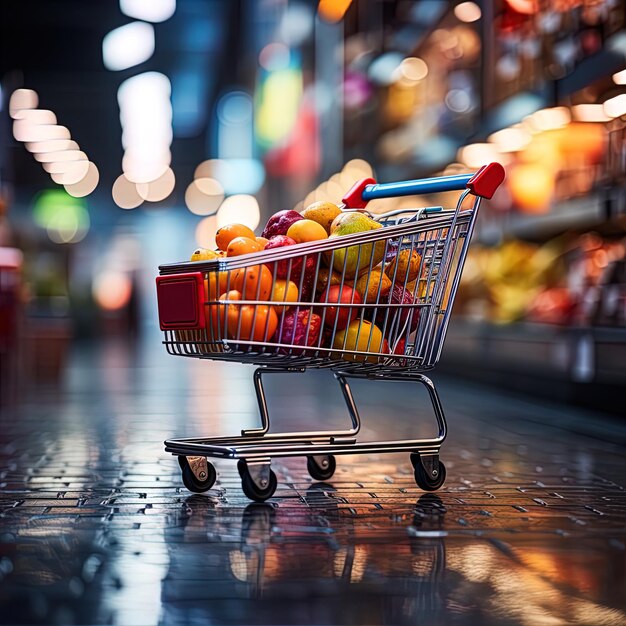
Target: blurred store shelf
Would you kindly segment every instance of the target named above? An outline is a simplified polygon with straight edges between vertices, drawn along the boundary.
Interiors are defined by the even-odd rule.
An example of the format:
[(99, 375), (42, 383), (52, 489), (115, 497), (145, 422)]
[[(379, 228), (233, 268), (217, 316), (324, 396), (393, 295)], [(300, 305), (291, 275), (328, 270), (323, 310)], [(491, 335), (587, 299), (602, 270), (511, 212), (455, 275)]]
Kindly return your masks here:
[(599, 407), (626, 414), (626, 404), (615, 401), (626, 383), (626, 363), (623, 356), (626, 352), (626, 328), (564, 327), (546, 324), (518, 323), (501, 325), (485, 322), (478, 323), (457, 317), (449, 329), (442, 364), (445, 370), (473, 379), (492, 383), (502, 387), (562, 400)]
[(495, 219), (479, 221), (476, 240), (481, 242), (488, 243), (512, 237), (540, 241), (557, 235), (565, 231), (572, 230), (595, 228), (606, 223), (608, 200), (605, 194), (597, 193), (591, 195), (552, 204), (550, 213), (546, 214), (534, 215), (515, 213), (508, 213), (500, 219)]

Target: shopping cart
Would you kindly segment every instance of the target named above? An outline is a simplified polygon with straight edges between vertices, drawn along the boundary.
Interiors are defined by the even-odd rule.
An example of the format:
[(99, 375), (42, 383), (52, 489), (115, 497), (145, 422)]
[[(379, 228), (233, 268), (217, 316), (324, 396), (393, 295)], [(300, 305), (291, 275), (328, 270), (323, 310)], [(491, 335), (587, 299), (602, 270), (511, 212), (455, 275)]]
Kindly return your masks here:
[[(434, 491), (443, 485), (447, 473), (438, 455), (448, 429), (435, 384), (423, 373), (433, 368), (440, 358), (452, 308), (481, 200), (491, 198), (505, 177), (501, 164), (491, 163), (472, 175), (458, 175), (377, 185), (373, 179), (359, 180), (343, 199), (343, 211), (363, 211), (371, 199), (462, 190), (455, 209), (447, 210), (436, 206), (409, 210), (403, 209), (372, 217), (380, 226), (372, 230), (228, 258), (163, 265), (156, 280), (160, 323), (167, 351), (173, 355), (257, 364), (253, 379), (262, 422), (260, 428), (242, 430), (239, 436), (174, 439), (165, 441), (165, 450), (178, 457), (184, 485), (192, 492), (203, 492), (211, 488), (217, 478), (215, 468), (206, 458), (236, 459), (244, 493), (252, 500), (263, 501), (273, 496), (278, 483), (270, 464), (273, 457), (307, 456), (307, 468), (313, 480), (329, 480), (336, 469), (335, 455), (409, 451), (416, 483), (423, 490)], [(346, 430), (270, 433), (270, 420), (262, 378), (269, 373), (303, 372), (308, 368), (329, 368), (341, 387), (352, 425)], [(362, 424), (348, 380), (353, 378), (416, 382), (426, 386), (439, 431), (435, 438), (361, 442), (357, 437)]]

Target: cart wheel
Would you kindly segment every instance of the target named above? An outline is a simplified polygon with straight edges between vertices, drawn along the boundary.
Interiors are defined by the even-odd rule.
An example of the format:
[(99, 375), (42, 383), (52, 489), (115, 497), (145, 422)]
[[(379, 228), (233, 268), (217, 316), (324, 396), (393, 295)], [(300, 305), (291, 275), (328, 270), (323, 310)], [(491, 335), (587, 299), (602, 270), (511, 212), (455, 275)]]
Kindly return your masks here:
[[(210, 463), (207, 462), (207, 477), (203, 480), (199, 480), (195, 475), (185, 458), (181, 456), (179, 460), (182, 468), (182, 477), (183, 483), (188, 490), (195, 493), (202, 493), (208, 491), (212, 487), (216, 480), (216, 472), (214, 466)], [(182, 463), (180, 459), (185, 459)]]
[[(323, 481), (330, 479), (333, 475), (336, 469), (336, 461), (334, 456), (329, 455), (319, 457), (307, 456), (307, 469), (310, 475), (314, 480)], [(318, 458), (321, 462), (321, 464), (318, 462)]]
[(244, 459), (243, 458), (238, 460), (237, 464), (237, 468), (240, 478), (244, 479), (243, 478), (244, 473), (246, 470), (246, 463)]
[(419, 460), (414, 465), (415, 470), (414, 474), (416, 483), (418, 487), (425, 491), (436, 491), (442, 487), (446, 478), (446, 468), (442, 461), (438, 461), (436, 469), (438, 474), (434, 477), (427, 472)]
[(242, 480), (242, 489), (244, 493), (248, 498), (257, 502), (263, 502), (272, 497), (277, 487), (277, 479), (275, 474), (270, 468), (269, 473), (269, 480), (267, 486), (264, 488), (260, 488), (254, 481), (251, 476), (246, 463), (244, 461), (241, 466)]

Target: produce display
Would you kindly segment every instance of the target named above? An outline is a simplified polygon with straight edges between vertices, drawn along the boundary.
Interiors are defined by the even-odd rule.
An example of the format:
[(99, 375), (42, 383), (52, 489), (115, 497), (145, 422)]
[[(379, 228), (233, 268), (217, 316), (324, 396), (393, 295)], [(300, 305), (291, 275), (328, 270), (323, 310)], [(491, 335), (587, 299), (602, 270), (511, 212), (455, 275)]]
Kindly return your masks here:
[(344, 359), (377, 362), (378, 356), (349, 354), (355, 352), (383, 354), (403, 354), (410, 335), (419, 325), (419, 307), (426, 302), (424, 293), (416, 288), (428, 273), (420, 253), (410, 241), (385, 240), (342, 246), (338, 243), (333, 249), (318, 253), (302, 251), (300, 244), (341, 238), (348, 235), (381, 229), (382, 225), (361, 212), (343, 212), (331, 202), (316, 202), (299, 213), (290, 209), (271, 215), (260, 237), (243, 224), (228, 224), (219, 229), (216, 235), (217, 250), (196, 249), (191, 257), (191, 261), (205, 261), (289, 248), (294, 254), (282, 260), (259, 263), (262, 253), (242, 269), (205, 273), (206, 325), (209, 342), (228, 340), (238, 349), (269, 351), (294, 355), (311, 353), (311, 349), (330, 349), (347, 352)]
[(581, 235), (572, 233), (559, 236), (541, 245), (519, 240), (511, 240), (495, 247), (474, 245), (470, 250), (462, 277), (455, 310), (469, 318), (503, 324), (524, 321), (538, 323), (576, 326), (601, 325), (626, 326), (626, 273), (623, 269), (626, 265), (626, 242), (620, 237), (604, 238), (594, 232)]

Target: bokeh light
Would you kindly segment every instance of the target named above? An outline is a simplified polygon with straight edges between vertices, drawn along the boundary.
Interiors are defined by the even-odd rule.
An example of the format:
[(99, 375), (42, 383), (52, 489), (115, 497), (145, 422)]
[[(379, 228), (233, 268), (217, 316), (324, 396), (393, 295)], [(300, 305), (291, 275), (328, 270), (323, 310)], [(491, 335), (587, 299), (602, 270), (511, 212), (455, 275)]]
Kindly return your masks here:
[(117, 97), (120, 110), (120, 119), (122, 126), (122, 144), (125, 149), (122, 165), (123, 172), (130, 181), (137, 183), (149, 183), (164, 175), (171, 162), (170, 144), (173, 138), (172, 127), (171, 84), (166, 76), (157, 72), (145, 72), (128, 79), (119, 86)]
[(582, 104), (578, 105), (573, 105), (572, 110), (573, 118), (578, 121), (585, 122), (608, 122), (611, 118), (605, 114), (603, 104)]
[(132, 209), (141, 205), (145, 201), (138, 193), (136, 184), (132, 182), (122, 174), (115, 181), (112, 188), (112, 196), (115, 203), (122, 209)]
[(156, 179), (147, 183), (138, 183), (136, 186), (137, 192), (141, 198), (147, 201), (154, 202), (158, 202), (166, 199), (173, 191), (175, 187), (175, 176), (173, 170), (169, 166), (162, 175)]
[(121, 309), (129, 302), (132, 292), (132, 283), (129, 277), (125, 272), (113, 269), (106, 269), (98, 273), (94, 278), (92, 289), (92, 294), (95, 301), (99, 307), (107, 311), (113, 311)]
[(208, 215), (217, 211), (224, 198), (224, 190), (221, 184), (216, 179), (208, 177), (201, 177), (194, 180), (187, 188), (185, 195), (185, 202), (188, 209), (193, 213), (199, 215)]
[(28, 89), (16, 89), (11, 95), (9, 102), (9, 113), (12, 118), (15, 118), (20, 111), (27, 109), (35, 109), (38, 105), (38, 95), (34, 90)]
[(539, 132), (561, 128), (567, 125), (571, 119), (570, 110), (566, 107), (552, 107), (554, 108), (543, 109), (534, 113), (523, 120), (532, 132)]
[(195, 232), (195, 237), (197, 245), (204, 248), (213, 249), (217, 247), (215, 237), (218, 227), (217, 216), (211, 216), (203, 219), (197, 225)]
[(626, 94), (621, 94), (608, 100), (604, 104), (604, 110), (605, 114), (611, 118), (616, 118), (621, 116), (626, 115)]
[(283, 69), (289, 66), (290, 58), (290, 52), (288, 47), (281, 43), (273, 42), (266, 45), (259, 54), (259, 62), (260, 66), (268, 71), (274, 71)]
[[(49, 164), (70, 161), (78, 161), (87, 160), (87, 155), (83, 152), (79, 150), (61, 150), (59, 151), (51, 152), (35, 153), (34, 158), (39, 162), (43, 164)], [(51, 171), (44, 166), (44, 169), (49, 172)]]
[(529, 132), (522, 128), (508, 128), (494, 133), (488, 137), (488, 141), (494, 144), (500, 152), (515, 152), (521, 150), (527, 146), (531, 140), (531, 136)]
[(16, 120), (13, 125), (13, 133), (16, 140), (24, 142), (29, 142), (44, 141), (58, 139), (70, 139), (70, 135), (69, 131), (66, 127), (57, 125), (46, 125), (34, 124), (28, 120), (24, 119), (22, 120)]
[(24, 145), (28, 151), (34, 154), (37, 160), (43, 160), (38, 158), (42, 154), (50, 152), (61, 152), (67, 150), (78, 150), (79, 146), (76, 142), (70, 139), (52, 139), (54, 140), (29, 142)]
[(154, 29), (151, 25), (144, 22), (134, 22), (119, 27), (105, 35), (102, 44), (103, 63), (107, 69), (115, 71), (123, 70), (145, 62), (153, 55), (155, 47), (155, 40)]
[(35, 109), (23, 109), (15, 112), (14, 117), (15, 120), (24, 120), (33, 125), (57, 125), (57, 120), (56, 116), (51, 110)]
[(265, 181), (265, 169), (262, 163), (257, 159), (210, 159), (199, 164), (196, 168), (194, 174), (194, 179), (205, 178), (214, 178), (219, 182), (225, 194), (253, 194), (259, 191)]
[(33, 218), (36, 224), (46, 230), (50, 239), (56, 243), (77, 243), (85, 237), (90, 227), (90, 217), (83, 199), (72, 197), (62, 189), (50, 189), (39, 193), (35, 199), (33, 209)]
[(481, 9), (475, 2), (467, 1), (459, 4), (455, 7), (454, 12), (455, 16), (461, 21), (469, 23), (477, 21), (481, 18)]
[(44, 164), (44, 168), (48, 168), (47, 170), (50, 174), (53, 181), (62, 185), (79, 183), (87, 174), (89, 170), (89, 161), (85, 160), (79, 160), (79, 161)]
[(344, 16), (350, 6), (352, 0), (320, 0), (318, 7), (318, 11), (321, 18), (328, 22), (333, 23), (340, 21)]
[(92, 193), (97, 187), (99, 180), (99, 171), (95, 163), (89, 162), (88, 169), (84, 177), (79, 181), (75, 183), (69, 183), (64, 185), (66, 192), (73, 197), (84, 197)]
[(465, 146), (458, 151), (458, 160), (465, 164), (471, 168), (477, 168), (494, 161), (502, 162), (502, 158), (497, 149), (493, 144), (487, 143), (476, 143)]
[(229, 197), (223, 202), (218, 211), (217, 216), (217, 226), (220, 227), (230, 223), (237, 223), (245, 225), (254, 230), (258, 225), (260, 221), (260, 211), (258, 203), (255, 197), (247, 194), (238, 194)]
[(120, 0), (120, 9), (123, 14), (136, 19), (159, 23), (167, 20), (175, 13), (176, 7), (176, 0)]
[(403, 79), (410, 82), (418, 82), (425, 78), (428, 74), (428, 67), (426, 63), (423, 59), (415, 57), (409, 57), (402, 60), (402, 61), (394, 72), (394, 76), (397, 79)]

